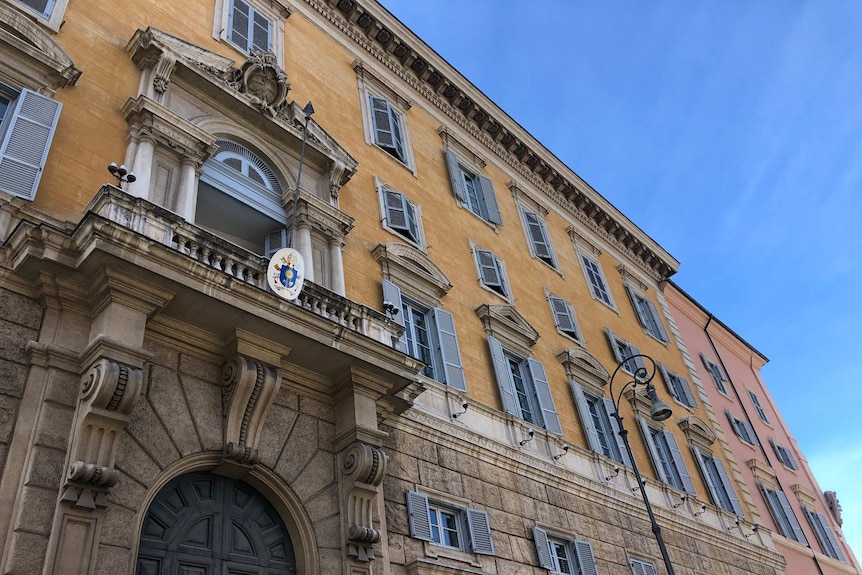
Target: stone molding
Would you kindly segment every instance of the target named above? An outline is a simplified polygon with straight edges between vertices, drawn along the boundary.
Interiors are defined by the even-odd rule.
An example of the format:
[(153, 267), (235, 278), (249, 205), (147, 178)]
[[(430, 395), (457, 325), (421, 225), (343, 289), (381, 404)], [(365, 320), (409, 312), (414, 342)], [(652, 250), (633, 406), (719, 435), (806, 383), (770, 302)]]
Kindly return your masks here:
[[(349, 234), (354, 225), (354, 218), (345, 213), (314, 195), (301, 189), (296, 208), (297, 227), (307, 226), (323, 234), (328, 238), (340, 241)], [(282, 202), (286, 213), (292, 214), (294, 210), (294, 190), (285, 190), (282, 198)]]
[(215, 137), (174, 113), (157, 102), (144, 95), (140, 95), (135, 98), (131, 98), (126, 102), (121, 110), (130, 128), (130, 136), (134, 142), (143, 137), (149, 137), (158, 143), (160, 147), (177, 151), (182, 158), (191, 158), (199, 168), (218, 148)]
[(581, 384), (587, 383), (592, 388), (599, 390), (599, 395), (603, 395), (601, 388), (607, 384), (610, 375), (598, 359), (583, 347), (579, 346), (574, 346), (569, 349), (558, 354), (557, 358), (563, 366), (568, 380), (575, 380)]
[(381, 530), (375, 527), (374, 511), (377, 507), (377, 500), (382, 492), (380, 488), (383, 480), (388, 462), (388, 457), (382, 449), (357, 441), (343, 451), (342, 464), (342, 476), (344, 499), (341, 510), (347, 514), (346, 521), (347, 531), (346, 535), (348, 556), (361, 563), (367, 563), (375, 559), (374, 544), (381, 541)]
[(684, 419), (680, 420), (678, 424), (686, 436), (689, 441), (700, 449), (711, 451), (711, 445), (716, 441), (716, 436), (705, 422), (693, 415)]
[(424, 302), (434, 302), (435, 307), (453, 286), (450, 280), (445, 274), (425, 253), (418, 249), (401, 242), (390, 242), (385, 244), (378, 244), (372, 251), (372, 255), (381, 265), (382, 276), (393, 281), (409, 296)]
[(538, 332), (513, 305), (505, 304), (481, 304), (475, 311), (481, 322), (486, 333), (500, 340), (503, 345), (510, 348), (526, 357), (530, 355), (530, 348), (536, 344), (540, 336)]

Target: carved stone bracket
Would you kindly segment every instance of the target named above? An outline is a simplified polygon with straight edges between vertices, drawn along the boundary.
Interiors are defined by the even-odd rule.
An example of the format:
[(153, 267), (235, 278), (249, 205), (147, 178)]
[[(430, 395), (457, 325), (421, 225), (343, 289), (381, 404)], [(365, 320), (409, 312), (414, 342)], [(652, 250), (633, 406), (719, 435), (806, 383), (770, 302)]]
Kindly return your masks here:
[(142, 386), (142, 370), (129, 365), (102, 358), (94, 362), (87, 370), (82, 379), (82, 386), (73, 433), (70, 462), (61, 499), (77, 508), (91, 509), (107, 507), (107, 493), (119, 478), (119, 472), (114, 468), (114, 464), (119, 437), (128, 422)]
[(225, 459), (244, 466), (251, 466), (258, 462), (259, 456), (257, 447), (267, 411), (275, 398), (281, 383), (281, 371), (258, 360), (239, 355), (224, 363), (222, 370), (222, 393), (223, 415), (224, 450)]
[(373, 545), (381, 540), (381, 530), (374, 527), (374, 510), (380, 493), (379, 489), (385, 473), (388, 457), (381, 448), (356, 441), (346, 449), (343, 457), (344, 503), (343, 507), (347, 515), (346, 527), (347, 551), (349, 556), (360, 562), (369, 562), (375, 559)]

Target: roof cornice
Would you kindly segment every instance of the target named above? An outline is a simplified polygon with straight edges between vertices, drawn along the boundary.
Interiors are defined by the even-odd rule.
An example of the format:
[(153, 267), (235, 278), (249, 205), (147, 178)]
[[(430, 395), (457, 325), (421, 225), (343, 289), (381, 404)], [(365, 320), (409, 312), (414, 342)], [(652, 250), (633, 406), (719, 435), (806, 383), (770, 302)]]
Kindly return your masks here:
[(395, 75), (428, 100), (463, 129), (495, 153), (500, 159), (534, 187), (543, 192), (564, 211), (629, 258), (658, 282), (677, 272), (680, 263), (560, 160), (394, 16), (373, 0), (303, 0), (313, 9)]

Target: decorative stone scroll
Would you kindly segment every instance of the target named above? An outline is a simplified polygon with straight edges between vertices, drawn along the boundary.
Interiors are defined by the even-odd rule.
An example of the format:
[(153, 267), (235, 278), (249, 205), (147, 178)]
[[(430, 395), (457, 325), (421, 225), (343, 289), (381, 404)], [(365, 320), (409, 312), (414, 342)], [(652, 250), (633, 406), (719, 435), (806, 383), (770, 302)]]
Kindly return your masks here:
[(267, 411), (274, 401), (281, 383), (281, 374), (280, 370), (256, 360), (238, 354), (222, 366), (222, 387), (224, 454), (226, 459), (238, 464), (251, 466), (258, 462), (259, 456), (257, 447)]
[(107, 492), (119, 480), (119, 472), (113, 467), (120, 435), (127, 424), (142, 387), (142, 371), (134, 367), (102, 358), (93, 363), (82, 378), (82, 387), (73, 432), (70, 463), (61, 500), (82, 509), (107, 508)]
[(360, 442), (355, 442), (346, 449), (343, 456), (344, 506), (347, 516), (347, 547), (348, 555), (357, 561), (365, 563), (375, 560), (373, 545), (381, 540), (381, 531), (374, 527), (374, 510), (388, 460), (388, 456), (379, 448)]

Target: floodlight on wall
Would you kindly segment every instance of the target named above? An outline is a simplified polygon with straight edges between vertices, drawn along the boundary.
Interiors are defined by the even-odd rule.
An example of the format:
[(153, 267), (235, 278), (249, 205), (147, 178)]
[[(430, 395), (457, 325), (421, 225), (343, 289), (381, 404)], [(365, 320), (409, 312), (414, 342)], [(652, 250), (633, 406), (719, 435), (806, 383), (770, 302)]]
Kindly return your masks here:
[(527, 443), (533, 440), (534, 434), (535, 433), (533, 429), (532, 428), (528, 428), (527, 433), (527, 438), (520, 441), (518, 445), (523, 446)]
[(687, 498), (687, 494), (682, 494), (680, 497), (680, 502), (672, 505), (673, 508), (676, 509), (682, 506), (686, 502)]
[(569, 449), (569, 445), (567, 444), (563, 444), (561, 453), (559, 453), (553, 457), (554, 461), (557, 461), (567, 453)]
[(614, 473), (610, 475), (605, 477), (605, 480), (608, 481), (618, 476), (620, 472), (621, 468), (619, 466), (615, 466), (613, 472)]
[(757, 533), (759, 529), (759, 525), (755, 524), (754, 524), (752, 528), (752, 532), (748, 534), (743, 533), (743, 537), (745, 538), (749, 538), (756, 534)]
[(469, 405), (467, 401), (463, 401), (461, 405), (461, 407), (463, 411), (456, 413), (452, 414), (453, 419), (457, 419), (460, 416), (464, 414), (468, 411)]
[(119, 188), (122, 189), (124, 183), (132, 183), (136, 181), (137, 177), (133, 172), (129, 172), (125, 165), (116, 166), (118, 165), (113, 161), (107, 168), (113, 177), (117, 179)]
[[(625, 428), (619, 410), (619, 404), (623, 394), (628, 388), (636, 389), (639, 385), (645, 386), (647, 396), (651, 403), (650, 418), (656, 421), (663, 421), (669, 418), (672, 414), (670, 407), (658, 398), (656, 391), (651, 382), (656, 373), (656, 362), (648, 356), (641, 354), (637, 354), (623, 359), (609, 377), (609, 386), (611, 398), (615, 411), (612, 415), (618, 424), (618, 435), (622, 438), (638, 484), (632, 491), (640, 490), (651, 524), (651, 529), (654, 534), (666, 568), (667, 575), (675, 575), (664, 540), (662, 536), (661, 529), (656, 520), (645, 487), (645, 482), (641, 476), (628, 439), (628, 432)], [(630, 373), (632, 379), (623, 385), (618, 395), (614, 396), (614, 380), (620, 372)], [(632, 371), (630, 366), (637, 363), (641, 364)], [(641, 362), (634, 362), (637, 358), (641, 358)], [(648, 370), (646, 362), (651, 366)]]
[(705, 512), (707, 508), (706, 504), (701, 504), (700, 509), (700, 511), (693, 513), (693, 517), (697, 517)]

